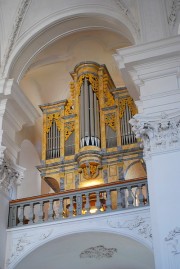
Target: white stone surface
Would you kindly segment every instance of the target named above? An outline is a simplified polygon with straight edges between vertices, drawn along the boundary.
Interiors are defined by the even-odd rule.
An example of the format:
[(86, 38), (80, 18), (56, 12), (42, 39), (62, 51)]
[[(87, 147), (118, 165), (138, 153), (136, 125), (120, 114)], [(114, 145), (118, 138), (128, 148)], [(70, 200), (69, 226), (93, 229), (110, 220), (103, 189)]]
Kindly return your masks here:
[(21, 227), (10, 229), (7, 230), (7, 243), (6, 260), (6, 264), (5, 268), (11, 269), (16, 267), (17, 264), (27, 255), (38, 247), (41, 247), (42, 245), (55, 239), (70, 235), (81, 233), (101, 232), (120, 235), (130, 238), (138, 242), (143, 245), (151, 251), (152, 251), (152, 237), (150, 219), (149, 208), (127, 210), (120, 212), (107, 213), (103, 215), (94, 215), (85, 217), (75, 218), (59, 221), (52, 222), (41, 224), (29, 225), (25, 225)]

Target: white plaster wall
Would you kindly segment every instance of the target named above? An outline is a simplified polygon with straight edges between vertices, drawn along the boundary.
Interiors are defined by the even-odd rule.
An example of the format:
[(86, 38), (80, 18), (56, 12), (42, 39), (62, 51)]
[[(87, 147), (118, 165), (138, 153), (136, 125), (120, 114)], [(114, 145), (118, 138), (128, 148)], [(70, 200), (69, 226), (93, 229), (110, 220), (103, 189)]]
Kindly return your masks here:
[(36, 150), (32, 143), (28, 140), (24, 140), (22, 143), (21, 148), (19, 159), (19, 165), (20, 165), (26, 169), (22, 183), (18, 188), (17, 193), (17, 198), (30, 197), (28, 196), (40, 195), (41, 193), (41, 178), (39, 172), (36, 168), (37, 167), (35, 166), (40, 164), (40, 160)]

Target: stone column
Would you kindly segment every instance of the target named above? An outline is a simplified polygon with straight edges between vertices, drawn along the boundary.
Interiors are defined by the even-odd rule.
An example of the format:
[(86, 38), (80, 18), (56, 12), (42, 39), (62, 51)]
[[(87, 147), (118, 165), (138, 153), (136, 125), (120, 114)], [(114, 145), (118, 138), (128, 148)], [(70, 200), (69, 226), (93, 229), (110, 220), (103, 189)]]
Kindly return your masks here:
[(129, 79), (130, 90), (136, 99), (136, 103), (139, 110), (139, 114), (135, 115), (130, 122), (137, 137), (141, 139), (144, 150), (144, 158), (146, 162), (150, 202), (150, 206), (155, 264), (156, 269), (164, 268), (162, 269), (179, 268), (180, 260), (180, 219), (179, 215), (180, 209), (179, 197), (180, 189), (180, 45), (180, 36), (175, 37), (125, 49), (121, 49), (117, 51), (116, 59), (119, 67)]
[(4, 268), (5, 255), (6, 247), (6, 230), (8, 226), (8, 220), (9, 204), (9, 200), (16, 198), (16, 193), (17, 185), (20, 185), (22, 180), (24, 176), (24, 171), (25, 169), (19, 166), (14, 164), (10, 159), (4, 158), (0, 160), (0, 236), (1, 240), (0, 249), (0, 268)]
[(18, 153), (20, 149), (17, 143), (16, 136), (19, 131), (21, 131), (24, 125), (31, 125), (35, 123), (35, 120), (39, 115), (35, 108), (34, 108), (30, 102), (20, 89), (18, 84), (12, 79), (0, 79), (0, 242), (0, 268), (4, 268), (4, 264), (6, 244), (6, 231), (8, 223), (9, 200), (16, 199), (17, 185), (20, 185), (23, 178), (25, 169), (17, 165), (18, 161)]

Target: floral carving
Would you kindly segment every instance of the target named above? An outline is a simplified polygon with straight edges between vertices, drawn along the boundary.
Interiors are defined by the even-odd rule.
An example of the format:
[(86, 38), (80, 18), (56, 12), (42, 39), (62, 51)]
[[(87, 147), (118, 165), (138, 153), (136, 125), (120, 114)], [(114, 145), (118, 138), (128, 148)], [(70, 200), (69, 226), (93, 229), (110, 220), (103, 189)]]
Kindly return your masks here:
[(130, 230), (134, 230), (135, 229), (138, 233), (139, 234), (145, 238), (153, 239), (152, 238), (152, 231), (151, 227), (146, 221), (146, 220), (139, 216), (138, 215), (135, 219), (124, 221), (126, 222), (115, 221), (117, 222), (108, 221), (108, 225), (113, 228), (126, 228)]
[(180, 254), (180, 228), (178, 227), (177, 226), (174, 230), (170, 231), (167, 237), (165, 237), (165, 241), (170, 244), (171, 248), (171, 253), (175, 255)]
[(160, 152), (175, 148), (180, 145), (180, 116), (177, 116), (173, 118), (170, 118), (167, 114), (163, 113), (160, 118), (156, 119), (152, 121), (145, 119), (139, 117), (139, 115), (134, 116), (130, 121), (130, 124), (133, 126), (132, 129), (135, 133), (136, 134), (136, 138), (141, 138), (142, 142), (141, 145), (144, 146), (144, 153), (145, 157), (147, 157), (152, 153)]
[(91, 258), (98, 259), (107, 258), (111, 258), (116, 252), (117, 254), (117, 249), (115, 248), (105, 248), (104, 246), (100, 245), (99, 246), (93, 247), (87, 249), (82, 252), (81, 251), (80, 258)]

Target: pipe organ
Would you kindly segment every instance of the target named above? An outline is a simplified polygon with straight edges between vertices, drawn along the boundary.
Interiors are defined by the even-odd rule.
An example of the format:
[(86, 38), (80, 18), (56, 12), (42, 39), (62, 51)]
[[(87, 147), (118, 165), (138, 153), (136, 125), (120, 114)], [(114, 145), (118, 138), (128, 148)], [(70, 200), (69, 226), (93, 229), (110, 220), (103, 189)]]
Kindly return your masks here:
[(42, 105), (40, 107), (43, 113), (42, 163), (38, 167), (42, 177), (51, 187), (56, 192), (63, 190), (73, 189), (126, 179), (130, 166), (132, 171), (133, 162), (140, 166), (129, 173), (135, 177), (144, 176), (144, 171), (141, 166), (142, 152), (138, 145), (130, 126), (129, 121), (137, 111), (133, 100), (129, 95), (126, 87), (116, 88), (112, 79), (105, 65), (100, 65), (93, 62), (83, 62), (75, 66), (74, 70), (71, 74), (72, 78), (70, 85), (70, 99)]

